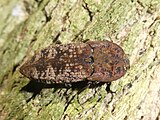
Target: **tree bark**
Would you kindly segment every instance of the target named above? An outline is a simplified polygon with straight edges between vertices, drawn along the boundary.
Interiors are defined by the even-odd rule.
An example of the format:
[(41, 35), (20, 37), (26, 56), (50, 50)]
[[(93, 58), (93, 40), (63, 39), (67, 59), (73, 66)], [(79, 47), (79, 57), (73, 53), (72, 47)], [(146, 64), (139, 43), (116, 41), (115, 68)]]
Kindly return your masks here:
[[(75, 0), (71, 1), (67, 0), (39, 0), (35, 1), (27, 0), (16, 0), (8, 1), (0, 1), (0, 13), (1, 17), (0, 22), (0, 120), (21, 119), (29, 120), (32, 119), (37, 120), (41, 119), (66, 120), (70, 119), (71, 120), (117, 120), (158, 120), (160, 112), (160, 39), (160, 2), (157, 0), (136, 1), (120, 0), (105, 0), (107, 1), (95, 0), (91, 1), (85, 0)], [(19, 73), (19, 67), (36, 52), (46, 47), (51, 44), (55, 44), (61, 42), (61, 44), (72, 42), (84, 42), (90, 40), (110, 40), (120, 45), (128, 55), (130, 60), (130, 69), (125, 76), (116, 81), (109, 83), (89, 84), (86, 82), (73, 83), (70, 87), (63, 84), (55, 84), (49, 85), (41, 83), (37, 83), (29, 80)]]

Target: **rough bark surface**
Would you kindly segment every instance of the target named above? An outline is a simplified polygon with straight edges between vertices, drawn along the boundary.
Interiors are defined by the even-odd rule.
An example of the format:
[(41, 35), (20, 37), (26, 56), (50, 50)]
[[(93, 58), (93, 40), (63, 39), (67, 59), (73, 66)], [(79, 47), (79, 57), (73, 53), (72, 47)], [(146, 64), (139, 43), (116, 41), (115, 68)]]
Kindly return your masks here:
[[(20, 119), (29, 120), (41, 120), (45, 119), (62, 120), (135, 120), (158, 120), (160, 117), (160, 0), (75, 0), (20, 0), (1, 0), (0, 3), (0, 58), (0, 120)], [(129, 56), (131, 67), (125, 76), (118, 80), (111, 83), (100, 84), (89, 84), (86, 82), (75, 83), (70, 86), (59, 84), (48, 85), (44, 84), (31, 82), (19, 73), (19, 69), (20, 65), (32, 56), (36, 52), (47, 46), (61, 42), (62, 44), (72, 42), (84, 42), (90, 40), (111, 40), (120, 45)]]

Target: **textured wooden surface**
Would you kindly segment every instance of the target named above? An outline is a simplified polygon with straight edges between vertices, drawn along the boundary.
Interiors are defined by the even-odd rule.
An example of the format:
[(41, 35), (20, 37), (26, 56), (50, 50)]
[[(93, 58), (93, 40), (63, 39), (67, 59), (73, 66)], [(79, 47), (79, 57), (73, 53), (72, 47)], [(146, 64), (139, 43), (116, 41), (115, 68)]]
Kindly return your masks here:
[[(122, 0), (72, 0), (74, 1), (50, 0), (37, 1), (27, 0), (24, 1), (20, 0), (7, 0), (3, 1), (1, 0), (0, 3), (0, 58), (0, 119), (23, 119), (28, 120), (32, 119), (36, 120), (51, 119), (57, 120), (59, 119), (84, 120), (88, 119), (93, 120), (98, 120), (102, 119), (109, 120), (136, 120), (154, 120), (159, 119), (160, 107), (160, 39), (160, 4), (159, 0), (141, 0), (136, 1)], [(123, 48), (128, 55), (130, 60), (131, 67), (125, 76), (120, 79), (109, 84), (87, 85), (87, 83), (77, 83), (67, 87), (63, 85), (48, 85), (33, 83), (28, 79), (23, 77), (19, 72), (20, 65), (32, 56), (34, 52), (58, 41), (62, 43), (77, 42), (83, 42), (89, 40), (112, 40)]]

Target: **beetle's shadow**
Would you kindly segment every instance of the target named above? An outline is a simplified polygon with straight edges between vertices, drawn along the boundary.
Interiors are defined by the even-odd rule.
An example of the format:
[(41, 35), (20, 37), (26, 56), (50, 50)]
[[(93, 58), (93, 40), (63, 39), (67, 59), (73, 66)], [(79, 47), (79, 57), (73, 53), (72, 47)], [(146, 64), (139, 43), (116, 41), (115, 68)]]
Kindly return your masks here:
[[(19, 91), (24, 92), (28, 92), (33, 93), (32, 97), (30, 99), (34, 98), (36, 95), (40, 93), (42, 89), (50, 88), (54, 88), (54, 92), (55, 92), (60, 89), (66, 88), (68, 89), (72, 89), (73, 91), (75, 90), (79, 91), (77, 92), (80, 93), (87, 88), (91, 88), (90, 89), (102, 86), (102, 85), (106, 83), (98, 82), (82, 81), (73, 83), (65, 84), (50, 84), (42, 83), (34, 81), (33, 82), (32, 80)], [(29, 99), (28, 101), (30, 101)]]
[(81, 90), (83, 88), (87, 88), (85, 87), (92, 88), (93, 88), (101, 86), (106, 83), (96, 82), (81, 81), (79, 82), (65, 84), (63, 83), (56, 84), (58, 83), (52, 84), (48, 84), (35, 81), (33, 81), (31, 80), (30, 82), (21, 89), (21, 91), (31, 92), (34, 93), (38, 93), (36, 94), (40, 93), (41, 90), (47, 88), (55, 88), (55, 90), (62, 89), (62, 88), (66, 88), (70, 89), (70, 88), (74, 90)]

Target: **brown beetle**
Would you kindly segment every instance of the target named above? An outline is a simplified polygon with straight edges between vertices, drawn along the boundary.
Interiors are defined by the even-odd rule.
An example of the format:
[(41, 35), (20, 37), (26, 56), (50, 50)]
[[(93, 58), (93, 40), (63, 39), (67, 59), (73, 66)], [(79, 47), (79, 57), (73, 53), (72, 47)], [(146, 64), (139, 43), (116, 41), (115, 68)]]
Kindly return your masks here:
[(21, 66), (20, 71), (21, 73), (32, 80), (42, 81), (48, 83), (69, 83), (73, 82), (82, 81), (86, 79), (91, 81), (110, 82), (114, 80), (116, 80), (123, 76), (129, 68), (130, 67), (129, 63), (129, 59), (126, 56), (122, 48), (116, 44), (112, 42), (108, 41), (89, 41), (85, 43), (73, 43), (62, 45), (51, 45), (33, 56), (31, 60), (27, 61), (24, 65)]

